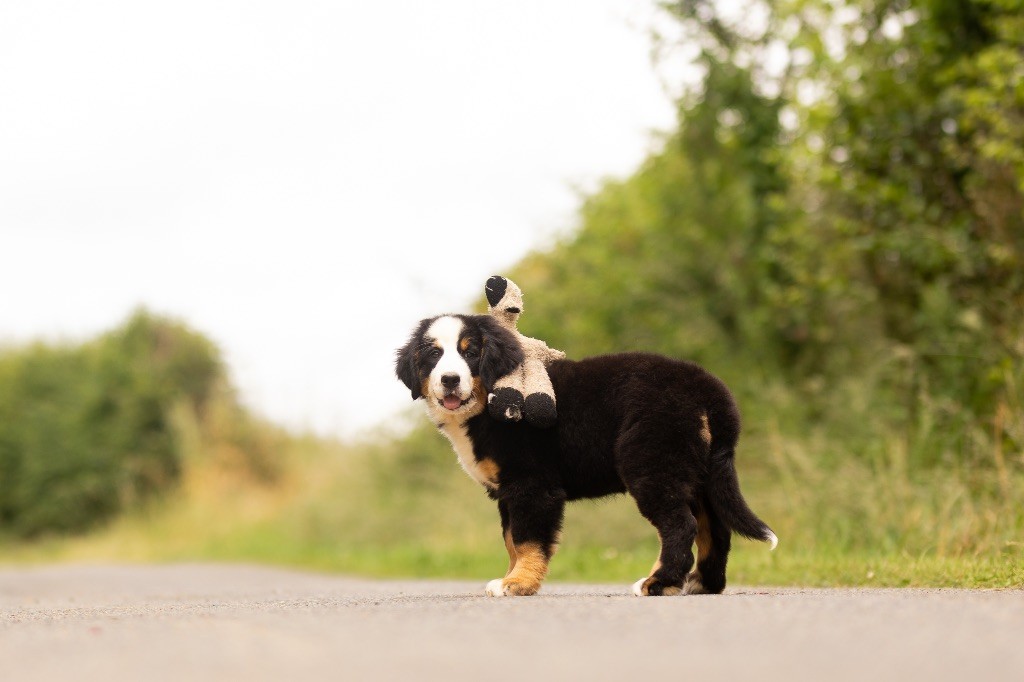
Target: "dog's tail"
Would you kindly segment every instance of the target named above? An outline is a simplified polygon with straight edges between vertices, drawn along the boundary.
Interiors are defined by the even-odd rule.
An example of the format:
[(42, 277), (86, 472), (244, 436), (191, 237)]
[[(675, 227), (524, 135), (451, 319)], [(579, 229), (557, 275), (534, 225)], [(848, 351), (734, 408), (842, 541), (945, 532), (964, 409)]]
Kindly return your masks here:
[(778, 543), (778, 538), (768, 525), (758, 518), (749, 507), (741, 493), (734, 463), (734, 451), (731, 447), (711, 453), (707, 500), (715, 513), (723, 523), (742, 536), (771, 543), (771, 550), (775, 549)]

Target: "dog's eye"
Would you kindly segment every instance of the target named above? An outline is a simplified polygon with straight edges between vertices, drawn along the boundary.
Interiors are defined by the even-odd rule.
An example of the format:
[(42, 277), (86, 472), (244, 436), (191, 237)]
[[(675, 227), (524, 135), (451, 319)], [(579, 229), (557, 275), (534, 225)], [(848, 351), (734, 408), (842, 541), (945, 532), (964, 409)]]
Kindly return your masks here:
[(463, 353), (465, 357), (470, 358), (475, 357), (480, 353), (476, 348), (471, 346), (466, 349)]
[(435, 359), (439, 358), (442, 354), (442, 350), (434, 346), (428, 353), (428, 357), (431, 359)]

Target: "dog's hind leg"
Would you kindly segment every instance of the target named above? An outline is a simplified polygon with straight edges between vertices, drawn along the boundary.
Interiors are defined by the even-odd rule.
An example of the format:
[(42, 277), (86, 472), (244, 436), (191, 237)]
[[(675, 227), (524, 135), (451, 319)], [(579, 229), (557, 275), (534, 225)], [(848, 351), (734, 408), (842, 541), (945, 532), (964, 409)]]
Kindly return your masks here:
[(692, 547), (697, 531), (697, 521), (685, 500), (684, 485), (661, 481), (636, 484), (629, 490), (636, 500), (639, 510), (655, 527), (661, 541), (661, 550), (649, 576), (638, 581), (633, 588), (637, 596), (675, 595), (683, 591), (686, 577), (695, 563)]
[(718, 517), (708, 505), (704, 504), (696, 506), (697, 531), (696, 542), (698, 551), (696, 568), (687, 576), (683, 590), (683, 594), (717, 594), (723, 592), (726, 582), (726, 567), (731, 545), (731, 530)]
[(639, 420), (625, 431), (617, 444), (616, 458), (619, 464), (619, 472), (627, 490), (634, 499), (640, 512), (657, 530), (661, 543), (660, 554), (649, 576), (634, 583), (633, 590), (638, 596), (678, 594), (682, 592), (686, 577), (694, 565), (693, 545), (697, 532), (697, 521), (691, 508), (695, 493), (693, 482), (699, 475), (692, 463), (697, 462), (702, 451), (706, 451), (707, 445), (695, 431), (689, 442), (679, 439), (677, 432), (669, 432)]

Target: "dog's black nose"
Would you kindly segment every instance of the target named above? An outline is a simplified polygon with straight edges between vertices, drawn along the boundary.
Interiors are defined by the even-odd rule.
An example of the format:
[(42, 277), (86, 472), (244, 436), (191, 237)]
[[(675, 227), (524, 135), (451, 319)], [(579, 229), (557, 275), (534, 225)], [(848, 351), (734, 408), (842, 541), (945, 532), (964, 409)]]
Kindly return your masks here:
[(460, 375), (452, 373), (442, 375), (441, 380), (442, 386), (447, 389), (451, 389), (455, 388), (459, 385), (460, 381)]

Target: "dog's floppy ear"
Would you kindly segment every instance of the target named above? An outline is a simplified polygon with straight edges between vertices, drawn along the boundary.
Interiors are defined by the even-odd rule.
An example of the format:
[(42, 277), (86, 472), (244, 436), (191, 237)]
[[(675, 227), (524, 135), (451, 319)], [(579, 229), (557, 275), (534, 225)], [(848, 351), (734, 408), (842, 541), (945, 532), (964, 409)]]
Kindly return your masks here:
[(395, 370), (397, 378), (403, 382), (410, 391), (413, 400), (423, 397), (418, 379), (417, 364), (418, 348), (422, 341), (422, 334), (428, 321), (424, 320), (413, 333), (406, 345), (397, 350)]
[(483, 344), (480, 365), (479, 375), (486, 389), (490, 391), (497, 380), (511, 372), (525, 360), (524, 352), (518, 338), (492, 318), (488, 316), (478, 316), (483, 338)]

